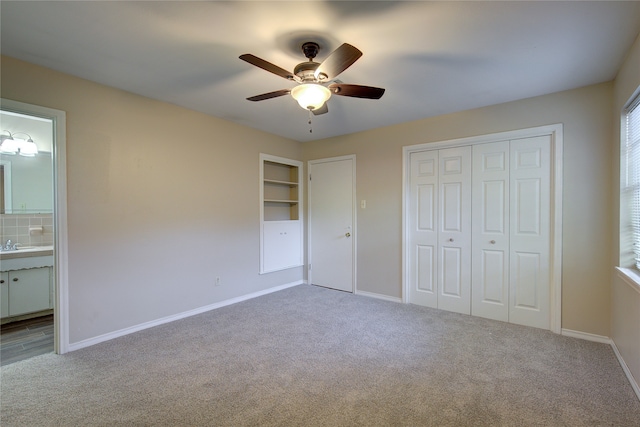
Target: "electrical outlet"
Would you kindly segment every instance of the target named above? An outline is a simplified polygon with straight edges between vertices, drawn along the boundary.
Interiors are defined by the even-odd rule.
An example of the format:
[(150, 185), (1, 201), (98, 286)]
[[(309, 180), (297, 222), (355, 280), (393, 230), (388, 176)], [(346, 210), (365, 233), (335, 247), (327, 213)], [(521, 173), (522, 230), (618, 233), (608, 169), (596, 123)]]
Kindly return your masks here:
[(215, 286), (220, 286), (221, 284), (221, 279), (218, 275), (218, 277), (216, 277), (215, 284)]

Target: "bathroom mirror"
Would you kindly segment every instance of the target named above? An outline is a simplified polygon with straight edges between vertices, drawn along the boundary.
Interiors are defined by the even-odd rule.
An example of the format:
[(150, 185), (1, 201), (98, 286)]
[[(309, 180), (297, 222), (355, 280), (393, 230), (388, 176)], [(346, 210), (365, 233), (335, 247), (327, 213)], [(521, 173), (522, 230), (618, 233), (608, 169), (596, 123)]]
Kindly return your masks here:
[(0, 155), (0, 163), (2, 167), (2, 195), (0, 199), (4, 201), (2, 213), (7, 214), (36, 214), (53, 212), (53, 199), (52, 164), (51, 153), (40, 152), (34, 157)]

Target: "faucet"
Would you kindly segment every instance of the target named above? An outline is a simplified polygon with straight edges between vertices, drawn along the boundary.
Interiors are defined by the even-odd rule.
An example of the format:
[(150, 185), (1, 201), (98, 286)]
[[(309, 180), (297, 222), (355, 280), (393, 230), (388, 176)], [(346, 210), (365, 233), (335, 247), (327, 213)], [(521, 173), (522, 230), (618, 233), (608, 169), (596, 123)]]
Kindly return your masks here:
[(13, 250), (17, 250), (17, 247), (18, 243), (13, 243), (11, 239), (8, 239), (5, 244), (2, 248), (2, 250), (8, 251)]

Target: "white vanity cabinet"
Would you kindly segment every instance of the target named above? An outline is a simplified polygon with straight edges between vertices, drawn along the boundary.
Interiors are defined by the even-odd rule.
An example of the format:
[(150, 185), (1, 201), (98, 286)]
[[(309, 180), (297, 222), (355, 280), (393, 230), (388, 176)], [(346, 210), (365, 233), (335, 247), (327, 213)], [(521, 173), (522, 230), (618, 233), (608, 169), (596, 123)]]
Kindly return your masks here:
[(52, 309), (54, 300), (53, 293), (53, 255), (40, 255), (40, 253), (32, 253), (29, 257), (26, 250), (21, 253), (19, 252), (3, 253), (0, 263), (1, 270), (0, 275), (0, 317), (4, 318), (27, 314)]
[(4, 272), (7, 274), (8, 286), (8, 315), (13, 316), (45, 310), (51, 309), (50, 286), (50, 267), (44, 267), (30, 269)]

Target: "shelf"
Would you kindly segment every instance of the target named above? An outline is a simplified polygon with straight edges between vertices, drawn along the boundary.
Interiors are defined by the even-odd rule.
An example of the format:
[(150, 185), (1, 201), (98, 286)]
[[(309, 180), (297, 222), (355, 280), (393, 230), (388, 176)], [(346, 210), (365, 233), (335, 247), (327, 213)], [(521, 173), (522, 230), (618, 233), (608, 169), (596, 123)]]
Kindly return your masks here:
[(264, 199), (264, 202), (267, 203), (277, 203), (292, 204), (296, 204), (299, 202), (296, 200), (291, 200), (273, 199)]
[(296, 182), (284, 181), (269, 179), (263, 179), (264, 183), (270, 184), (281, 185), (286, 185), (292, 187), (297, 187), (299, 184)]

